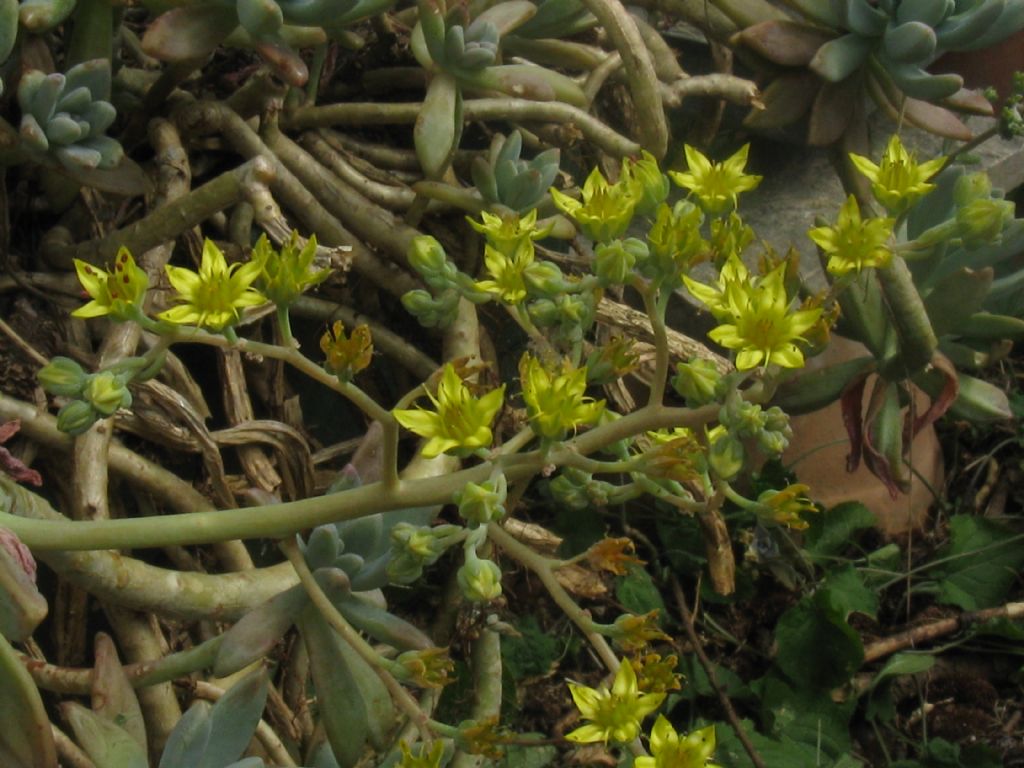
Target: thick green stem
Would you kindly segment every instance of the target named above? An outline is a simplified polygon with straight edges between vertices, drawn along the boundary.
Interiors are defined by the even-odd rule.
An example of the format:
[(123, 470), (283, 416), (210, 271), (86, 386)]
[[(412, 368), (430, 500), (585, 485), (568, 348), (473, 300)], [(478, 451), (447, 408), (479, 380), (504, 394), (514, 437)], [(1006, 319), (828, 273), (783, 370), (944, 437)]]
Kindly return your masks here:
[(622, 58), (622, 62), (629, 85), (630, 94), (637, 112), (636, 121), (641, 145), (659, 159), (663, 158), (667, 150), (669, 133), (659, 92), (657, 75), (643, 39), (633, 19), (618, 0), (583, 0), (584, 6), (596, 17)]
[[(464, 121), (535, 121), (574, 124), (586, 138), (610, 154), (620, 157), (639, 154), (641, 148), (639, 144), (619, 134), (579, 108), (558, 101), (544, 102), (505, 98), (465, 100), (463, 107)], [(285, 129), (345, 126), (402, 125), (415, 123), (422, 108), (421, 102), (391, 103), (348, 103), (317, 107), (301, 107), (282, 117), (281, 124)]]
[(45, 253), (45, 257), (53, 266), (68, 269), (72, 268), (72, 259), (77, 258), (95, 265), (102, 265), (112, 260), (121, 246), (127, 247), (133, 254), (139, 255), (162, 243), (174, 240), (181, 234), (217, 213), (245, 198), (245, 187), (255, 182), (267, 184), (275, 177), (271, 166), (260, 158), (255, 158), (232, 170), (225, 173), (181, 198), (157, 208), (141, 219), (100, 239), (87, 241), (70, 249), (64, 248)]
[[(282, 538), (325, 523), (354, 519), (376, 513), (411, 507), (448, 504), (454, 493), (470, 482), (483, 483), (492, 475), (494, 463), (489, 461), (438, 477), (426, 477), (414, 480), (404, 479), (390, 489), (376, 483), (325, 496), (266, 506), (155, 517), (86, 522), (28, 519), (18, 516), (18, 504), (12, 500), (13, 490), (7, 493), (8, 511), (0, 513), (0, 525), (10, 528), (28, 546), (37, 551), (64, 550), (126, 549), (209, 543), (238, 538)], [(512, 482), (535, 476), (549, 463), (556, 465), (566, 457), (563, 451), (584, 454), (592, 453), (607, 445), (646, 431), (679, 426), (698, 428), (716, 418), (719, 406), (711, 405), (695, 409), (655, 407), (644, 407), (615, 421), (589, 430), (546, 454), (538, 451), (516, 455), (517, 462), (504, 471)], [(7, 487), (10, 483), (0, 476), (0, 486)], [(30, 493), (14, 486), (21, 493)]]
[(177, 122), (193, 134), (220, 132), (239, 153), (250, 158), (262, 158), (270, 164), (274, 174), (270, 186), (275, 196), (281, 200), (309, 230), (316, 232), (321, 243), (330, 246), (350, 246), (353, 267), (385, 292), (399, 296), (419, 286), (412, 276), (393, 265), (384, 262), (338, 221), (264, 143), (251, 127), (236, 113), (218, 102), (200, 102), (186, 108), (176, 115)]
[(930, 363), (938, 343), (922, 299), (914, 284), (912, 275), (904, 260), (894, 256), (888, 265), (877, 270), (879, 281), (899, 339), (899, 349), (896, 357), (883, 363), (883, 371), (889, 378), (900, 379), (914, 375)]

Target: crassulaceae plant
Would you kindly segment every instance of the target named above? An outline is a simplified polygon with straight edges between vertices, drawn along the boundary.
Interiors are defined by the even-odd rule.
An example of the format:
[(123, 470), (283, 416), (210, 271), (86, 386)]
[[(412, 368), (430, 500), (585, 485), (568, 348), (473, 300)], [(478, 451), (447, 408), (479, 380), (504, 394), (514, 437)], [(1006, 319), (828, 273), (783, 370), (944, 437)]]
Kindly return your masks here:
[(105, 134), (116, 118), (116, 110), (110, 102), (111, 76), (109, 60), (97, 59), (75, 65), (65, 74), (46, 74), (35, 69), (24, 73), (19, 83), (17, 95), (22, 114), (20, 132), (25, 148), (38, 156), (51, 156), (66, 168), (112, 168), (120, 162), (124, 154), (121, 143)]
[(303, 86), (309, 78), (308, 67), (296, 49), (324, 44), (351, 24), (385, 10), (394, 0), (345, 0), (341, 3), (330, 0), (216, 0), (212, 2), (193, 2), (177, 3), (168, 11), (165, 4), (157, 2), (152, 4), (159, 15), (148, 27), (142, 42), (148, 53), (163, 60), (174, 62), (188, 62), (202, 59), (221, 45), (252, 48), (287, 82), (296, 86)]
[(950, 138), (969, 139), (972, 134), (953, 111), (991, 115), (991, 107), (983, 98), (964, 89), (960, 75), (930, 71), (930, 67), (944, 52), (982, 49), (1024, 27), (1024, 4), (1013, 0), (885, 0), (876, 3), (865, 0), (834, 0), (827, 2), (792, 1), (785, 4), (793, 13), (758, 19), (756, 12), (735, 16), (738, 28), (730, 43), (769, 62), (774, 74), (764, 93), (765, 109), (750, 113), (747, 125), (773, 130), (793, 124), (808, 115), (808, 142), (823, 145), (839, 140), (851, 120), (860, 120), (854, 102), (866, 95), (888, 113), (921, 128)]

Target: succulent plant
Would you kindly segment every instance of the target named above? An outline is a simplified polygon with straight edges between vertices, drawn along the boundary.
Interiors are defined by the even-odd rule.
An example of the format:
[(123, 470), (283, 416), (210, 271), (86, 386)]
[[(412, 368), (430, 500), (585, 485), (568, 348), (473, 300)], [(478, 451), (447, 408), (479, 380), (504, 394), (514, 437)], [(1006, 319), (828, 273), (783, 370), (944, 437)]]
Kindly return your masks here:
[[(301, 86), (308, 80), (308, 67), (295, 49), (324, 43), (354, 22), (381, 12), (393, 4), (393, 0), (222, 0), (209, 2), (175, 3), (176, 7), (163, 13), (149, 26), (143, 39), (144, 48), (152, 55), (163, 60), (180, 61), (199, 59), (209, 54), (220, 44), (254, 48), (290, 85)], [(153, 1), (154, 9), (164, 11), (163, 5)]]
[(77, 64), (65, 73), (46, 74), (37, 70), (30, 70), (23, 75), (19, 84), (17, 95), (22, 112), (20, 131), (25, 146), (39, 154), (50, 154), (68, 169), (87, 168), (112, 168), (120, 162), (124, 154), (120, 143), (104, 134), (116, 118), (116, 111), (110, 102), (111, 74), (109, 60), (98, 59)]
[(545, 197), (559, 170), (560, 153), (558, 149), (548, 149), (531, 160), (521, 159), (522, 137), (518, 131), (514, 131), (507, 138), (500, 135), (496, 136), (486, 157), (478, 156), (472, 161), (471, 172), (475, 186), (485, 200), (492, 205), (502, 205), (520, 214), (532, 209)]
[[(0, 63), (6, 61), (13, 49), (16, 40), (18, 29), (18, 0), (0, 0)], [(3, 83), (0, 79), (0, 94), (3, 89)]]
[[(732, 37), (731, 43), (782, 67), (765, 90), (765, 109), (750, 113), (746, 123), (752, 127), (773, 129), (789, 125), (810, 112), (809, 143), (824, 145), (838, 140), (855, 114), (855, 105), (864, 91), (889, 114), (903, 114), (909, 123), (949, 138), (969, 139), (972, 133), (949, 109), (979, 114), (991, 114), (991, 106), (981, 97), (964, 90), (962, 78), (954, 73), (932, 73), (926, 68), (946, 52), (985, 48), (1024, 27), (1024, 0), (856, 0), (831, 0), (827, 3), (792, 0), (788, 4), (800, 17), (772, 18), (747, 26)], [(818, 80), (808, 79), (807, 70)]]
[[(1014, 341), (1024, 340), (1024, 273), (1011, 260), (1024, 246), (1024, 220), (1014, 218), (1012, 203), (1002, 199), (983, 173), (968, 173), (963, 166), (952, 165), (934, 178), (935, 188), (908, 211), (906, 228), (899, 234), (895, 252), (906, 254), (909, 271), (905, 285), (921, 308), (920, 325), (913, 329), (894, 316), (891, 290), (872, 269), (859, 274), (856, 285), (841, 295), (840, 332), (865, 344), (869, 354), (799, 375), (780, 387), (776, 403), (791, 414), (807, 412), (839, 399), (851, 440), (851, 463), (854, 468), (861, 457), (894, 495), (910, 483), (909, 452), (913, 435), (943, 414), (975, 424), (986, 424), (1012, 418), (1006, 392), (974, 374), (1006, 357)], [(923, 413), (905, 409), (911, 383), (928, 394), (933, 402)], [(866, 409), (862, 402), (868, 385), (872, 389)]]
[(41, 33), (49, 30), (64, 22), (76, 8), (76, 0), (21, 0), (19, 14), (21, 24), (29, 31), (35, 33)]
[(537, 13), (514, 32), (517, 36), (530, 38), (567, 37), (589, 29), (597, 24), (596, 18), (588, 11), (580, 0), (541, 0), (537, 5)]

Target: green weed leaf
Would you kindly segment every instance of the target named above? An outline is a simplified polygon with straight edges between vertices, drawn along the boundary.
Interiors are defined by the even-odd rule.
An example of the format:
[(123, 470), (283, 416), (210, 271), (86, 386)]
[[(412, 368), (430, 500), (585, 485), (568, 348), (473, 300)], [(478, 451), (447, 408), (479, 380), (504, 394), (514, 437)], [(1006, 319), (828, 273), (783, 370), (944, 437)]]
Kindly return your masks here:
[(1024, 549), (1007, 528), (990, 520), (959, 514), (950, 519), (950, 542), (938, 552), (939, 558), (947, 560), (932, 571), (939, 583), (939, 601), (956, 605), (965, 610), (976, 610), (997, 605), (1003, 601), (1018, 572), (1024, 564)]
[(875, 526), (875, 516), (868, 508), (858, 502), (847, 502), (838, 505), (820, 515), (812, 516), (810, 526), (805, 535), (805, 549), (810, 556), (817, 558), (831, 557), (837, 555), (847, 548), (857, 532)]

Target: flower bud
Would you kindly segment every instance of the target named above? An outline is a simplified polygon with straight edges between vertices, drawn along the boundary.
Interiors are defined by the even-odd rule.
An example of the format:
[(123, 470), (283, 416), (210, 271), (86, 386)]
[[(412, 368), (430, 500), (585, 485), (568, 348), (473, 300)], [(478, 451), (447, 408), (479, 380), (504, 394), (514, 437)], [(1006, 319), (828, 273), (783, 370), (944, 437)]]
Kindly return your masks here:
[(673, 387), (678, 394), (684, 398), (688, 407), (698, 407), (713, 402), (717, 399), (717, 392), (721, 379), (721, 375), (712, 361), (692, 358), (688, 362), (677, 364), (677, 374), (672, 380)]
[(636, 207), (636, 213), (643, 216), (649, 216), (653, 214), (659, 205), (665, 201), (670, 190), (670, 183), (668, 177), (662, 173), (654, 156), (643, 149), (641, 160), (637, 161), (627, 158), (623, 165), (623, 173), (633, 188), (634, 196), (637, 200)]
[(965, 206), (977, 200), (990, 198), (992, 191), (991, 181), (986, 173), (980, 172), (962, 175), (955, 183), (953, 197), (955, 204), (959, 207)]
[(81, 395), (86, 383), (87, 375), (80, 365), (72, 359), (60, 356), (54, 358), (38, 372), (37, 377), (44, 390), (53, 395), (73, 398)]
[(600, 244), (595, 248), (594, 272), (604, 285), (624, 284), (628, 281), (637, 262), (646, 259), (648, 255), (648, 248), (644, 242), (635, 238), (624, 240), (618, 239), (608, 243)]
[(74, 400), (63, 406), (58, 413), (57, 426), (60, 431), (75, 436), (80, 435), (87, 431), (97, 420), (99, 416), (89, 403), (78, 400)]
[(534, 261), (524, 268), (523, 277), (535, 291), (548, 295), (556, 295), (566, 291), (566, 280), (560, 268), (552, 262), (546, 261)]
[(457, 311), (459, 295), (455, 290), (447, 290), (436, 298), (423, 289), (415, 289), (406, 293), (402, 297), (402, 305), (425, 327), (434, 327), (445, 328), (453, 322)]
[(132, 402), (132, 397), (120, 377), (107, 371), (102, 371), (90, 376), (83, 391), (83, 397), (100, 416), (109, 417), (120, 408), (128, 408)]
[(1011, 201), (995, 198), (984, 198), (975, 200), (957, 209), (956, 220), (959, 235), (965, 248), (971, 250), (986, 245), (998, 243), (1006, 224), (1014, 219), (1015, 206)]
[(459, 570), (457, 574), (457, 580), (466, 599), (472, 602), (487, 602), (495, 599), (500, 596), (502, 592), (500, 567), (491, 560), (478, 558), (474, 549), (470, 548), (466, 550), (466, 562)]
[(745, 458), (745, 453), (742, 443), (736, 438), (726, 433), (713, 442), (708, 453), (708, 463), (710, 467), (718, 477), (724, 480), (730, 480), (742, 470)]
[(503, 474), (499, 474), (494, 480), (490, 480), (482, 484), (469, 483), (460, 491), (456, 493), (453, 500), (458, 506), (458, 511), (461, 517), (471, 524), (480, 525), (501, 519), (505, 513), (504, 505), (507, 495), (507, 480)]
[(457, 268), (449, 261), (443, 248), (437, 240), (430, 236), (419, 236), (414, 238), (408, 253), (409, 264), (418, 271), (429, 286), (436, 291), (442, 291), (452, 286), (456, 278)]

